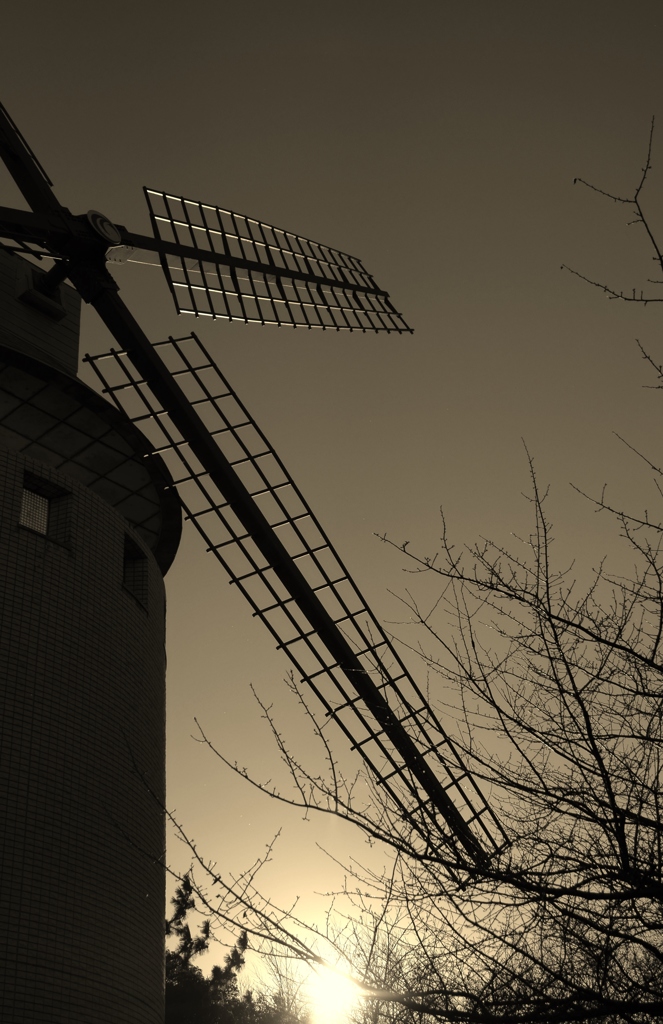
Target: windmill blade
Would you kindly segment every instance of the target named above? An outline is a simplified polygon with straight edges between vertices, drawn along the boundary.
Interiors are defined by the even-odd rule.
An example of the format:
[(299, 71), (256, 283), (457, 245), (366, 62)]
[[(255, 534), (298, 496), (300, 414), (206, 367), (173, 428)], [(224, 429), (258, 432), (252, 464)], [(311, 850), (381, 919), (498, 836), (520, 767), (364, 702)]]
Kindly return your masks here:
[[(94, 210), (76, 217), (56, 201), (50, 181), (4, 109), (0, 107), (0, 153), (34, 212), (0, 210), (0, 236), (36, 255), (49, 255), (57, 261), (39, 285), (46, 295), (66, 277), (98, 313), (123, 350), (89, 360), (107, 390), (130, 417), (154, 432), (157, 447), (183, 470), (178, 484), (190, 518), (325, 708), (386, 789), (414, 835), (420, 837), (422, 856), (444, 849), (479, 864), (503, 844), (503, 832), (454, 745), (373, 615), (284, 467), (195, 336), (154, 347), (118, 295), (118, 286), (104, 265), (108, 249), (144, 249), (158, 253), (180, 310), (196, 314), (310, 327), (403, 332), (410, 329), (356, 258), (226, 210), (147, 191), (155, 237), (143, 239)], [(225, 413), (226, 399), (240, 412)], [(243, 430), (253, 431), (248, 443)]]
[(50, 248), (45, 241), (54, 228), (50, 218), (31, 212), (0, 207), (0, 246), (4, 250), (34, 257), (39, 260), (44, 258), (53, 259)]
[[(476, 863), (504, 844), (504, 833), (434, 711), (360, 593), (303, 496), (263, 434), (195, 335), (154, 345), (188, 401), (202, 419), (223, 456), (305, 585), (298, 592), (252, 529), (248, 531), (227, 493), (218, 487), (143, 376), (135, 371), (124, 351), (87, 358), (107, 394), (149, 437), (172, 471), (188, 517), (249, 602), (323, 706), (326, 717), (336, 722), (417, 834), (424, 854), (431, 853), (436, 845), (457, 850), (462, 847)], [(318, 602), (324, 613), (317, 619), (310, 602)]]
[(161, 244), (161, 260), (178, 312), (245, 322), (343, 330), (411, 332), (408, 326), (358, 258), (295, 234), (221, 208), (150, 189), (145, 189), (154, 235)]
[(56, 198), (52, 190), (52, 182), (3, 105), (0, 103), (0, 155), (17, 185), (33, 211), (43, 213), (60, 213), (64, 209)]

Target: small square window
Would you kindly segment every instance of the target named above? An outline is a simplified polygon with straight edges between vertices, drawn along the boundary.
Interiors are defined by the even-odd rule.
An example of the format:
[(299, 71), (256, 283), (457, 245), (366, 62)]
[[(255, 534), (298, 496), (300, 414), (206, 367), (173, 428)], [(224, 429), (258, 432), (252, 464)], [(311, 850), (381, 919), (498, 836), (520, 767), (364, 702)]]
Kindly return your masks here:
[(19, 521), (20, 525), (46, 536), (49, 528), (49, 508), (50, 502), (49, 498), (24, 487), (22, 493), (21, 507)]
[(70, 500), (71, 495), (58, 485), (49, 480), (38, 477), (34, 474), (26, 471), (24, 477), (19, 518), (20, 526), (47, 537), (59, 544), (67, 545), (69, 541)]

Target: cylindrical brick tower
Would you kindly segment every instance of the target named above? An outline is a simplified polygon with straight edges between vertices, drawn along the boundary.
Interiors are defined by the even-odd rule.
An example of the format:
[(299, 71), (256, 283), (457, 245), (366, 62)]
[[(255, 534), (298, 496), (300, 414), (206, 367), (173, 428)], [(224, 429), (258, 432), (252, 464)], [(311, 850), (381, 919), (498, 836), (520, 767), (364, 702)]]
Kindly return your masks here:
[(79, 300), (68, 286), (48, 298), (39, 291), (39, 271), (19, 258), (0, 252), (0, 1020), (6, 1024), (163, 1024), (165, 702), (164, 575), (175, 555), (182, 519), (167, 470), (138, 429), (77, 378)]

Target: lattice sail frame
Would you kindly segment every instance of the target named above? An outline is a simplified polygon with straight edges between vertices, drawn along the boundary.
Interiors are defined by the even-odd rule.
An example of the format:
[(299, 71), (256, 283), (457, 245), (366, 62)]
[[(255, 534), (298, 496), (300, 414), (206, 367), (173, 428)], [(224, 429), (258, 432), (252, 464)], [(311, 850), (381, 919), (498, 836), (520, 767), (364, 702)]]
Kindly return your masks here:
[[(387, 293), (379, 289), (358, 258), (282, 229), (222, 208), (145, 188), (155, 238), (199, 253), (161, 255), (161, 262), (178, 312), (253, 323), (354, 331), (412, 332), (390, 301)], [(211, 261), (206, 252), (229, 262)]]
[[(194, 335), (155, 344), (159, 353), (306, 579), (360, 659), (362, 665), (435, 772), (471, 832), (488, 853), (498, 850), (506, 839), (498, 821), (430, 705), (357, 588), (330, 541), (283, 464), (198, 338)], [(112, 350), (107, 354), (84, 357), (96, 374), (106, 395), (145, 432), (170, 469), (186, 514), (249, 603), (324, 707), (325, 715), (336, 722), (422, 841), (422, 853), (431, 854), (437, 848), (456, 849), (447, 826), (366, 706), (277, 577), (168, 416), (122, 351)]]
[(46, 246), (39, 243), (35, 243), (18, 239), (7, 233), (0, 236), (0, 249), (9, 252), (31, 257), (39, 261), (45, 259), (52, 260), (53, 258)]

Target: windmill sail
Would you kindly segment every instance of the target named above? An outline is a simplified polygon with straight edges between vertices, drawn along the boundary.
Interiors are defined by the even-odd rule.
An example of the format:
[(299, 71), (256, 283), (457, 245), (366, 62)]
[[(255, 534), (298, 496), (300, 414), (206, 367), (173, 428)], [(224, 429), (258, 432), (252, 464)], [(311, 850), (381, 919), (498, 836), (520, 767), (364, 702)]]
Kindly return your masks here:
[[(360, 593), (293, 479), (198, 338), (193, 335), (154, 346), (271, 530), (307, 585), (298, 591), (290, 586), (275, 558), (270, 559), (233, 510), (232, 503), (210, 477), (151, 390), (122, 351), (86, 357), (102, 383), (103, 389), (149, 437), (172, 471), (185, 511), (205, 541), (208, 549), (218, 559), (323, 706), (325, 715), (335, 721), (421, 839), (422, 852), (432, 853), (434, 844), (457, 850), (460, 844), (476, 861), (503, 845), (502, 829), (434, 711)], [(322, 627), (318, 629), (310, 612), (311, 596), (323, 606)]]
[(195, 336), (153, 346), (118, 294), (118, 286), (104, 265), (109, 246), (157, 251), (179, 311), (230, 319), (336, 329), (404, 332), (410, 330), (358, 259), (298, 236), (214, 207), (147, 190), (155, 237), (138, 236), (95, 211), (75, 216), (58, 202), (40, 165), (5, 111), (0, 106), (0, 154), (33, 212), (0, 208), (0, 239), (38, 258), (47, 255), (57, 263), (41, 280), (40, 289), (46, 296), (67, 277), (98, 314), (122, 349), (88, 360), (119, 407), (144, 430), (177, 473), (179, 494), (192, 522), (321, 702), (327, 716), (336, 722), (367, 763), (421, 841), (421, 854), (450, 849), (478, 864), (502, 845), (504, 834), (450, 738), (360, 594), (284, 466)]
[(379, 289), (358, 258), (287, 231), (221, 208), (145, 188), (154, 235), (169, 248), (161, 254), (161, 260), (178, 312), (246, 322), (344, 330), (407, 332), (411, 330), (392, 305), (386, 292)]

